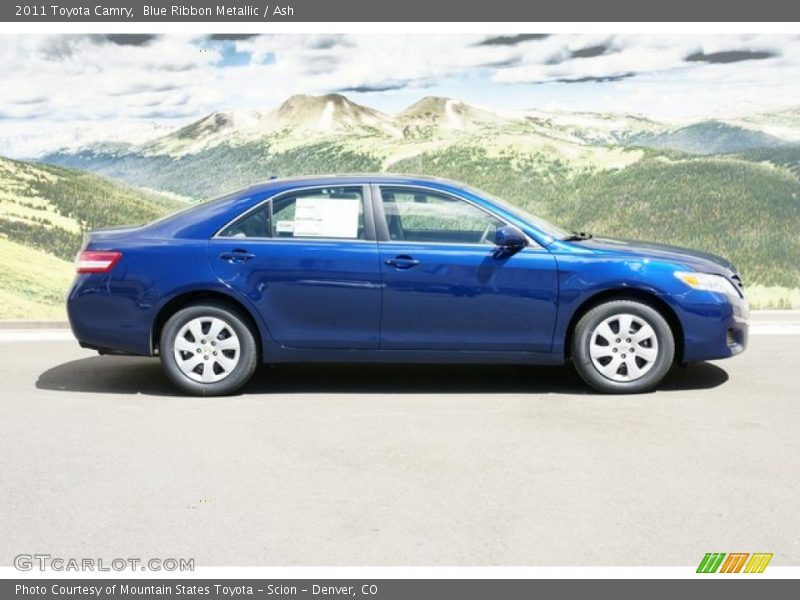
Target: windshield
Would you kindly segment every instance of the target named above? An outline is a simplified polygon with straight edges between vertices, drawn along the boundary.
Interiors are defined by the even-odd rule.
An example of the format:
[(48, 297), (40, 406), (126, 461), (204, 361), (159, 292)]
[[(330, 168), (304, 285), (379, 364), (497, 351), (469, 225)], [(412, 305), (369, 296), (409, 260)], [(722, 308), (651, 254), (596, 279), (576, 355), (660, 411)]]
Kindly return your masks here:
[(539, 217), (518, 206), (512, 204), (487, 192), (475, 188), (467, 187), (466, 189), (472, 193), (485, 198), (500, 206), (524, 221), (530, 224), (543, 233), (556, 239), (562, 239), (570, 235), (568, 232), (542, 218)]

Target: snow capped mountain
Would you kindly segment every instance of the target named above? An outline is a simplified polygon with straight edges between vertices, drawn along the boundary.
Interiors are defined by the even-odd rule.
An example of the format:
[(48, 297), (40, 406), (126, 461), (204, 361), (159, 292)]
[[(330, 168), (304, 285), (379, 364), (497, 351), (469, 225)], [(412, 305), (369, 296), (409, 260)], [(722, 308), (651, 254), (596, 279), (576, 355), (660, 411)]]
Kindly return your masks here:
[(628, 137), (645, 133), (659, 133), (667, 130), (668, 125), (633, 115), (578, 114), (537, 111), (503, 111), (471, 104), (455, 99), (440, 97), (425, 97), (394, 116), (360, 105), (339, 94), (330, 94), (321, 96), (297, 95), (289, 98), (273, 110), (241, 112), (215, 112), (176, 131), (133, 149), (148, 156), (165, 155), (176, 157), (195, 154), (224, 143), (235, 146), (253, 142), (268, 141), (284, 149), (316, 140), (339, 138), (354, 143), (363, 139), (365, 144), (404, 145), (403, 156), (408, 154), (409, 145), (493, 135), (527, 136), (525, 143), (529, 145), (537, 139), (572, 144), (620, 143)]
[(472, 138), (477, 143), (484, 138), (492, 143), (521, 143), (529, 147), (553, 144), (563, 149), (563, 145), (592, 146), (617, 145), (669, 148), (692, 153), (705, 154), (800, 142), (800, 107), (768, 112), (754, 112), (746, 116), (679, 122), (657, 120), (643, 115), (535, 110), (505, 111), (471, 104), (456, 99), (432, 96), (425, 97), (393, 116), (356, 103), (341, 94), (317, 95), (295, 95), (273, 109), (245, 111), (217, 111), (191, 123), (127, 121), (109, 124), (101, 122), (54, 123), (37, 133), (30, 133), (27, 124), (6, 123), (0, 131), (0, 151), (8, 156), (31, 157), (58, 154), (131, 155), (177, 157), (197, 154), (224, 144), (234, 147), (252, 143), (264, 143), (285, 149), (320, 141), (338, 139), (345, 143), (379, 151), (394, 147), (396, 156), (412, 156), (416, 149)]
[(391, 117), (373, 109), (358, 104), (339, 94), (330, 94), (322, 96), (312, 96), (302, 95), (292, 96), (269, 115), (274, 124), (274, 131), (324, 133), (379, 134), (399, 136), (400, 132)]
[(213, 146), (236, 139), (259, 127), (261, 116), (257, 111), (245, 112), (219, 111), (211, 114), (187, 125), (165, 136), (157, 138), (143, 145), (140, 149), (132, 148), (131, 151), (139, 151), (146, 155), (153, 155), (166, 154), (175, 156), (196, 153)]
[(400, 138), (402, 134), (391, 117), (373, 109), (356, 104), (340, 94), (330, 94), (322, 96), (295, 95), (289, 98), (275, 109), (263, 112), (257, 111), (215, 112), (168, 135), (146, 144), (142, 151), (147, 155), (162, 154), (177, 156), (196, 153), (222, 143), (236, 145), (271, 137), (293, 138), (298, 141), (306, 142), (310, 139), (344, 134), (354, 136), (380, 135)]
[(436, 132), (465, 132), (487, 127), (498, 127), (521, 122), (525, 117), (517, 113), (497, 111), (480, 107), (449, 98), (437, 97), (425, 97), (412, 105), (397, 115), (396, 120), (402, 128), (405, 135), (430, 134)]
[[(56, 152), (49, 152), (43, 159), (87, 169), (100, 162), (104, 167), (123, 156), (170, 160), (201, 155), (208, 152), (241, 153), (253, 160), (316, 144), (333, 143), (344, 150), (374, 157), (384, 169), (398, 162), (455, 144), (465, 147), (480, 148), (493, 157), (507, 150), (543, 153), (557, 159), (596, 165), (626, 165), (642, 156), (637, 147), (669, 149), (694, 154), (715, 154), (782, 145), (800, 141), (800, 109), (755, 113), (747, 117), (689, 122), (666, 122), (640, 115), (534, 110), (502, 111), (444, 97), (426, 96), (394, 116), (360, 105), (339, 94), (292, 96), (275, 108), (255, 111), (217, 111), (179, 128), (141, 127), (137, 131), (115, 127), (103, 137), (89, 127), (67, 145), (54, 135)], [(84, 144), (86, 139), (103, 140)]]

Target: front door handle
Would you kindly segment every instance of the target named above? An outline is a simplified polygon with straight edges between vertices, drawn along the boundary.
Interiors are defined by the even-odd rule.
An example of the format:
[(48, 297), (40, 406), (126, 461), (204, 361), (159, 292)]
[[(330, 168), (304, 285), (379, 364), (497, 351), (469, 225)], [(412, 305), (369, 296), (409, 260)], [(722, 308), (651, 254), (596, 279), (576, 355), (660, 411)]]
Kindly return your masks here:
[(254, 254), (247, 252), (243, 250), (235, 250), (231, 252), (227, 252), (220, 254), (220, 258), (229, 262), (234, 263), (239, 263), (247, 261), (256, 257)]
[(395, 267), (397, 269), (408, 269), (418, 265), (420, 261), (414, 259), (410, 256), (405, 255), (401, 255), (396, 257), (387, 259), (384, 262), (386, 265)]

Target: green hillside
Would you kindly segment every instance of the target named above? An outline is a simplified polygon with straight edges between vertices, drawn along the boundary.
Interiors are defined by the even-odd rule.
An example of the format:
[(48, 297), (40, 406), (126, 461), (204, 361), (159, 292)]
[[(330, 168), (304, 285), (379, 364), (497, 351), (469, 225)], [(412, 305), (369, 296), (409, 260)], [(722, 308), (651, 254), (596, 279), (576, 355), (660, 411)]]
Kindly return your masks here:
[(709, 120), (684, 127), (675, 130), (635, 137), (630, 142), (638, 145), (677, 150), (689, 153), (705, 155), (735, 152), (756, 148), (778, 147), (783, 144), (782, 140), (766, 133), (713, 120)]
[(82, 171), (0, 158), (0, 318), (47, 318), (63, 316), (63, 304), (67, 286), (74, 273), (73, 261), (82, 243), (83, 233), (89, 229), (127, 223), (143, 223), (181, 207), (185, 203), (154, 192), (147, 192)]
[(567, 228), (591, 231), (601, 235), (678, 244), (727, 256), (738, 266), (746, 282), (800, 289), (800, 182), (788, 171), (739, 159), (719, 157), (675, 159), (653, 154), (621, 170), (573, 170), (567, 164), (547, 162), (509, 152), (505, 157), (491, 158), (478, 148), (459, 148), (418, 156), (395, 165), (395, 170), (450, 177), (487, 190)]
[(800, 145), (793, 145), (776, 148), (758, 148), (739, 153), (734, 156), (750, 161), (767, 163), (786, 168), (796, 177), (800, 180)]
[(120, 224), (144, 223), (183, 206), (183, 202), (158, 193), (145, 191), (120, 182), (112, 181), (84, 171), (0, 158), (0, 235), (7, 239), (40, 249), (66, 260), (73, 260), (80, 247), (83, 233), (90, 229)]
[(273, 175), (316, 174), (377, 171), (382, 167), (379, 159), (331, 142), (315, 142), (288, 149), (273, 150), (268, 140), (235, 145), (223, 144), (189, 155), (175, 158), (165, 155), (146, 155), (136, 154), (108, 155), (87, 150), (74, 154), (49, 156), (45, 160), (75, 168), (89, 168), (92, 172), (140, 186), (145, 186), (201, 200), (209, 199), (268, 178)]

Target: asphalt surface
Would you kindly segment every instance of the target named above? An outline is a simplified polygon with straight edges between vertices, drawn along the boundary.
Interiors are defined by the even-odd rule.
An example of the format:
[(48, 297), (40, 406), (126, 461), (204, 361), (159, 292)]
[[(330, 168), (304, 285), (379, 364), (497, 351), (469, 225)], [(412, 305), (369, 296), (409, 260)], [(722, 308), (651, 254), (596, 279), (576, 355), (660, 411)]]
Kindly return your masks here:
[(177, 397), (154, 359), (97, 356), (65, 339), (6, 335), (0, 342), (0, 565), (10, 565), (16, 554), (42, 552), (61, 557), (194, 557), (196, 566), (299, 565), (696, 565), (707, 551), (774, 552), (773, 565), (800, 565), (800, 382), (800, 333), (753, 335), (749, 350), (739, 358), (675, 369), (657, 393), (620, 397), (591, 395), (570, 368), (363, 366), (289, 366), (262, 368), (240, 396), (229, 398)]

